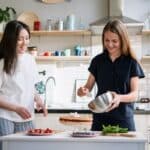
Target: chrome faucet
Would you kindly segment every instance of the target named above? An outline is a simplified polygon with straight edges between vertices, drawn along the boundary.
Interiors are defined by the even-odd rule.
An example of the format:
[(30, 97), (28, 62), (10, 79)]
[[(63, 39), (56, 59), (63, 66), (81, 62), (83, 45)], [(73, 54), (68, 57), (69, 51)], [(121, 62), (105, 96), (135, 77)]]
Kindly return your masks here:
[(45, 94), (44, 103), (46, 106), (47, 96), (47, 85), (50, 80), (52, 80), (55, 86), (56, 86), (56, 82), (55, 77), (51, 76), (49, 76), (46, 81), (45, 84)]

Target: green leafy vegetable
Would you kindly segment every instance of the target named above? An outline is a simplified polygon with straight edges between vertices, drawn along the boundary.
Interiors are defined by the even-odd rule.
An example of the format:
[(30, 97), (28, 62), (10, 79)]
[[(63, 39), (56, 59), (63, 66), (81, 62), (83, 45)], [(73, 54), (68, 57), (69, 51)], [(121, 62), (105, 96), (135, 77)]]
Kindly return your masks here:
[(103, 125), (102, 133), (104, 134), (111, 133), (127, 133), (128, 132), (128, 128), (122, 128), (118, 126), (120, 125), (113, 126), (109, 125), (107, 126)]

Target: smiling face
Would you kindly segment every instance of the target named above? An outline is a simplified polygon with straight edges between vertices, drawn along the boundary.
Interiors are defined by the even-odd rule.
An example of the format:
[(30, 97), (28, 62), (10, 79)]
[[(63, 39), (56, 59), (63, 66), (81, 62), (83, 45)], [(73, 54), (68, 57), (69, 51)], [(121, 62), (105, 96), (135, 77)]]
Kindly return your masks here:
[(121, 53), (121, 49), (120, 51), (121, 46), (121, 42), (119, 36), (117, 34), (110, 31), (106, 31), (104, 34), (104, 46), (108, 51), (110, 55), (114, 55), (119, 56)]
[(29, 39), (30, 41), (29, 34), (26, 29), (22, 29), (19, 34), (17, 42), (17, 53), (20, 54), (24, 54), (26, 51), (29, 44)]

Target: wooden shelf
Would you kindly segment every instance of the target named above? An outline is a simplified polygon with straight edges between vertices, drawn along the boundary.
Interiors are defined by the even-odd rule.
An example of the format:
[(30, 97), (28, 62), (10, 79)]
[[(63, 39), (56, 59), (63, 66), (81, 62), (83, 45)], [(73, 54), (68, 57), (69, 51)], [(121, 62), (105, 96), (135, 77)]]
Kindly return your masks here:
[(39, 56), (35, 57), (35, 58), (37, 62), (51, 62), (49, 61), (57, 62), (61, 62), (59, 61), (63, 62), (61, 61), (67, 62), (65, 61), (74, 62), (89, 62), (91, 60), (91, 56)]
[(51, 36), (52, 35), (61, 36), (65, 36), (63, 35), (67, 36), (65, 35), (72, 36), (70, 35), (77, 36), (90, 36), (91, 34), (91, 32), (87, 30), (77, 30), (73, 31), (67, 30), (60, 31), (56, 30), (51, 30), (53, 31), (31, 31), (31, 35), (34, 36), (46, 35)]
[(150, 29), (148, 30), (144, 30), (142, 31), (142, 35), (150, 35)]
[(150, 62), (150, 56), (142, 56), (141, 62)]
[[(74, 31), (68, 30), (59, 31), (57, 30), (48, 31), (44, 30), (40, 30), (42, 31), (31, 31), (31, 35), (34, 36), (44, 36), (42, 35), (51, 36), (51, 35), (55, 36), (53, 35), (58, 36), (90, 36), (91, 35), (91, 31), (87, 30), (72, 30)], [(4, 34), (2, 32), (1, 31), (0, 35)]]

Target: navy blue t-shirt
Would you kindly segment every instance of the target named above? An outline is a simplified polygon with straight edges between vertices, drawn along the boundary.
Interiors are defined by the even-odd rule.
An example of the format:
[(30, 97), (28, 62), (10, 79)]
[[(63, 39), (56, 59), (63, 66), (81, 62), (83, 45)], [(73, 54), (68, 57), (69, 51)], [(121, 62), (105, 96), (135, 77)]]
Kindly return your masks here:
[[(107, 51), (106, 51), (101, 54), (98, 55), (93, 58), (90, 65), (88, 69), (95, 78), (95, 80), (97, 84), (98, 89), (97, 96), (107, 91), (114, 91), (119, 94), (126, 94), (130, 92), (130, 81), (131, 77), (135, 77), (138, 76), (139, 78), (143, 78), (144, 76), (143, 70), (137, 61), (129, 56), (126, 56), (122, 55), (119, 57), (113, 62), (111, 60), (109, 56), (108, 55)], [(117, 118), (132, 117), (133, 115), (133, 103), (120, 103), (119, 107), (107, 113), (103, 113), (103, 114), (107, 114), (113, 117)]]

